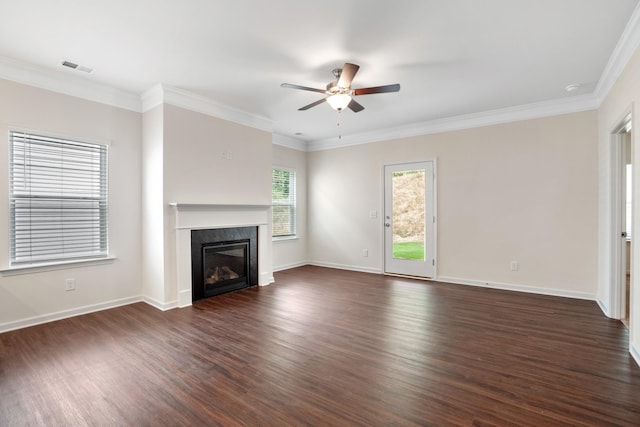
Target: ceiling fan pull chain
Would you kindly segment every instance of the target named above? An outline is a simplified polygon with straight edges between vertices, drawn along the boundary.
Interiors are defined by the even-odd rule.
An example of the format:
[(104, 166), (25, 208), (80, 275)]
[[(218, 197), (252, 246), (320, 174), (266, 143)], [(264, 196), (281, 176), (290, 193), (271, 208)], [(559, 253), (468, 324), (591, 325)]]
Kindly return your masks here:
[(341, 140), (341, 136), (340, 121), (341, 110), (338, 110), (337, 113), (337, 118), (338, 136), (339, 140)]

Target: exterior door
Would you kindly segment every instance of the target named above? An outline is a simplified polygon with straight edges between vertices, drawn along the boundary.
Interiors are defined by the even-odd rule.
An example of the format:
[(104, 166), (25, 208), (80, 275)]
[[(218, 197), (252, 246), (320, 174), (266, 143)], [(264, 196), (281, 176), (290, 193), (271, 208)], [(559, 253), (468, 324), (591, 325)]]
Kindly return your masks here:
[(433, 278), (435, 273), (435, 254), (434, 165), (432, 160), (422, 162), (386, 165), (384, 169), (384, 186), (385, 190), (384, 201), (385, 206), (384, 221), (384, 273)]

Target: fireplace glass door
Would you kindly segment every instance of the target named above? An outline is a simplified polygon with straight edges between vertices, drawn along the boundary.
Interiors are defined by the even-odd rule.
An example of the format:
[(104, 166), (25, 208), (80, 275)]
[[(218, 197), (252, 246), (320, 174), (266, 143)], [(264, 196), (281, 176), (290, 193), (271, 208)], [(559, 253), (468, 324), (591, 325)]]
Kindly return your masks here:
[(248, 259), (249, 241), (235, 241), (206, 245), (202, 247), (202, 257), (204, 296), (211, 296), (227, 291), (229, 287), (239, 283), (243, 284), (247, 283), (247, 265)]
[(191, 231), (192, 295), (192, 302), (205, 298), (257, 285), (258, 271), (258, 226), (250, 227), (236, 227), (212, 229), (195, 229)]

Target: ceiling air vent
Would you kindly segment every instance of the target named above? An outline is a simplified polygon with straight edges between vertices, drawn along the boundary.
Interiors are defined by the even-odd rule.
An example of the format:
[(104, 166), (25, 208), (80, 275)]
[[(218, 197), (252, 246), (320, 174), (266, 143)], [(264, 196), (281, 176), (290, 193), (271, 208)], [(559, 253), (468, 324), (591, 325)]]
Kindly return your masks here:
[(91, 74), (94, 70), (91, 68), (74, 63), (73, 62), (64, 60), (62, 63), (63, 66), (79, 71)]

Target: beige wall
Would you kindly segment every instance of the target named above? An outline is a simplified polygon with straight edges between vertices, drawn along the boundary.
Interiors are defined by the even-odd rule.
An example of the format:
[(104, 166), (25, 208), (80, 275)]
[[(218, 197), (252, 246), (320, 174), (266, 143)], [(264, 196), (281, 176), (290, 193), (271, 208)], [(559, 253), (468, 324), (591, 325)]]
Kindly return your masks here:
[[(9, 128), (19, 128), (50, 135), (109, 144), (109, 239), (110, 253), (116, 258), (113, 262), (97, 265), (86, 265), (15, 275), (0, 274), (0, 331), (28, 324), (139, 299), (141, 294), (141, 202), (140, 172), (141, 158), (141, 115), (136, 113), (0, 79), (0, 138), (2, 145), (0, 152), (0, 212), (0, 269), (8, 268), (8, 174), (6, 174), (8, 134)], [(64, 292), (65, 278), (76, 278), (76, 291)]]
[[(164, 105), (164, 193), (166, 202), (196, 203), (245, 204), (271, 204), (271, 154), (272, 146), (270, 133), (191, 111), (170, 105)], [(230, 153), (230, 159), (223, 159), (224, 152)]]
[(273, 167), (283, 167), (295, 170), (297, 183), (296, 188), (296, 198), (297, 202), (296, 223), (297, 239), (279, 240), (273, 241), (273, 266), (275, 271), (302, 265), (307, 263), (307, 199), (307, 153), (302, 151), (297, 150), (277, 145), (273, 145)]
[[(473, 283), (487, 283), (504, 287), (588, 298), (594, 298), (596, 293), (597, 194), (597, 112), (586, 112), (446, 133), (416, 137), (309, 153), (308, 160), (308, 195), (309, 259), (318, 264), (379, 272), (382, 267), (381, 241), (382, 171), (385, 163), (435, 159), (437, 168), (437, 274), (440, 279)], [(520, 271), (509, 271), (512, 259), (520, 263)], [(380, 211), (377, 219), (369, 219), (370, 210)], [(362, 257), (362, 249), (369, 249), (369, 258)]]
[[(640, 198), (640, 173), (634, 173), (640, 170), (640, 156), (638, 130), (640, 122), (635, 111), (635, 105), (640, 99), (640, 48), (634, 54), (611, 90), (600, 106), (598, 117), (599, 123), (599, 186), (600, 190), (599, 207), (599, 227), (598, 300), (606, 312), (611, 311), (612, 300), (611, 293), (611, 268), (610, 257), (612, 237), (611, 223), (612, 225), (611, 208), (613, 201), (611, 189), (611, 161), (610, 148), (612, 139), (611, 134), (615, 126), (619, 124), (625, 114), (631, 112), (633, 124), (632, 137), (633, 191), (634, 208), (632, 230), (640, 230), (640, 216), (637, 202)], [(640, 364), (640, 330), (637, 324), (640, 318), (640, 275), (634, 273), (640, 263), (640, 252), (637, 239), (632, 239), (632, 264), (630, 316), (630, 346), (636, 360)]]

